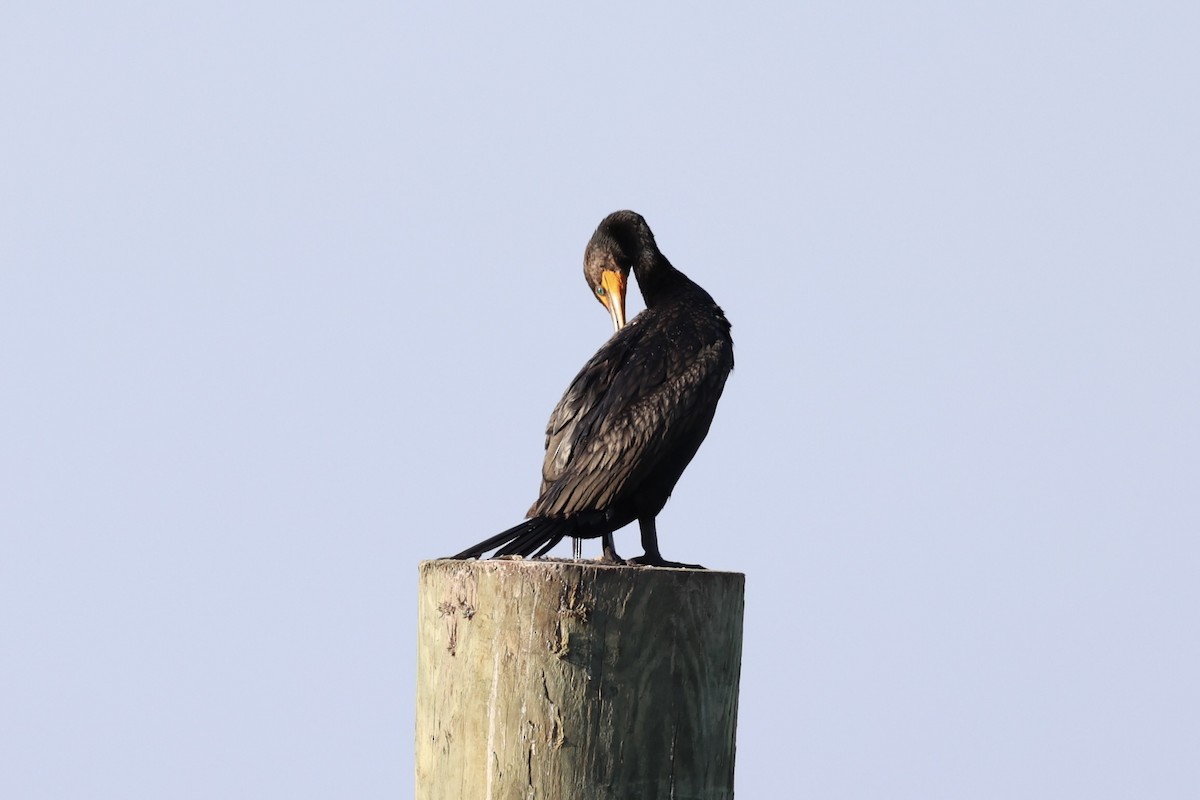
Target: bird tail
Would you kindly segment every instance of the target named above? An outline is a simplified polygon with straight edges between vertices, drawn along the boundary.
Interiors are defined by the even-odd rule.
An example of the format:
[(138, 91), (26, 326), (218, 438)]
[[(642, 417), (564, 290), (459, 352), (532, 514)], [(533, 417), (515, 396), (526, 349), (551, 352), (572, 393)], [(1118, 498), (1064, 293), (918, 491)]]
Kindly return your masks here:
[(525, 557), (537, 557), (543, 555), (567, 536), (572, 535), (576, 527), (571, 520), (535, 517), (499, 533), (451, 557), (455, 559), (481, 558), (486, 552), (495, 549), (494, 556), (506, 556), (517, 555)]

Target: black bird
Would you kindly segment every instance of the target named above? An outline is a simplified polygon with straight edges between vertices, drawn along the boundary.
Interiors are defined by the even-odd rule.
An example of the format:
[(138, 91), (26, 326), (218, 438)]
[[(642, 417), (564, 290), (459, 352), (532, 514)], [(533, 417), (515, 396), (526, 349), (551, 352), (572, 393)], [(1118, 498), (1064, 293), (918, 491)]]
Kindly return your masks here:
[[(529, 510), (527, 520), (454, 556), (472, 559), (496, 548), (496, 555), (542, 556), (565, 537), (603, 538), (603, 561), (620, 562), (613, 543), (612, 532), (638, 519), (645, 554), (628, 563), (665, 566), (690, 566), (664, 560), (658, 548), (655, 519), (706, 436), (734, 360), (729, 322), (710, 295), (667, 261), (642, 215), (622, 210), (605, 217), (585, 248), (584, 277), (612, 316), (616, 332), (579, 372), (549, 417), (540, 497)], [(643, 295), (646, 309), (623, 328), (626, 278), (632, 269)]]

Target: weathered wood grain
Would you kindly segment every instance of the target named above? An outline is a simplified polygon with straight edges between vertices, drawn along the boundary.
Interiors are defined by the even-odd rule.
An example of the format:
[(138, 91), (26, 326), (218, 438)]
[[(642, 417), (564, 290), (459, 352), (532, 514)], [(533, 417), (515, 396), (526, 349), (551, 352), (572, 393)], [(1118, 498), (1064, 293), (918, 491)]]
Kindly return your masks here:
[(417, 800), (579, 800), (638, 799), (713, 800), (733, 797), (734, 750), (741, 653), (744, 575), (710, 571), (606, 566), (587, 562), (438, 560), (420, 565), (416, 774)]

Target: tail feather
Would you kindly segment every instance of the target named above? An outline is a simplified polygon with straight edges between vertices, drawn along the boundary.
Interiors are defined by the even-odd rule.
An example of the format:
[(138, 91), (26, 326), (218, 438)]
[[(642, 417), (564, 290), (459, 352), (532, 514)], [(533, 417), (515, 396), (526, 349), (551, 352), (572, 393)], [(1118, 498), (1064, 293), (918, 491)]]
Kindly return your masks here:
[(479, 543), (451, 557), (457, 559), (482, 558), (486, 552), (495, 549), (495, 556), (519, 555), (525, 557), (543, 555), (564, 538), (569, 535), (575, 527), (570, 520), (540, 517), (526, 520)]
[(542, 524), (531, 525), (514, 540), (497, 550), (496, 556), (519, 555), (525, 557), (540, 557), (550, 550), (572, 530), (573, 526), (566, 520), (544, 518), (536, 521)]
[[(540, 549), (532, 556), (535, 558), (539, 558), (543, 556), (548, 552), (564, 538), (564, 534), (559, 534), (551, 539)], [(577, 542), (581, 540), (576, 539), (572, 540)], [(577, 556), (576, 560), (579, 560)]]

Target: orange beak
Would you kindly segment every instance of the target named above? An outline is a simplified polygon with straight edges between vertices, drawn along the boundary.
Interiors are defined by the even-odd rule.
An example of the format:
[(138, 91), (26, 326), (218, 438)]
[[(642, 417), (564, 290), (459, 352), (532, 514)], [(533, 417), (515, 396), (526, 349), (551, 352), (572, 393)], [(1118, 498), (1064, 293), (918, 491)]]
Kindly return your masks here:
[(601, 275), (601, 287), (605, 290), (602, 294), (598, 292), (598, 298), (610, 313), (614, 327), (614, 331), (618, 331), (626, 324), (625, 309), (626, 277), (623, 273), (613, 270), (604, 270)]

